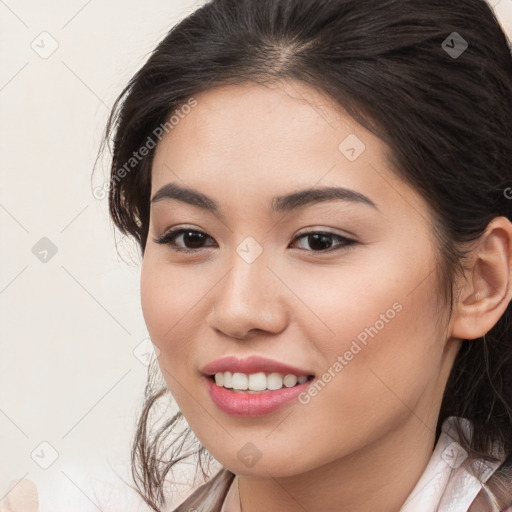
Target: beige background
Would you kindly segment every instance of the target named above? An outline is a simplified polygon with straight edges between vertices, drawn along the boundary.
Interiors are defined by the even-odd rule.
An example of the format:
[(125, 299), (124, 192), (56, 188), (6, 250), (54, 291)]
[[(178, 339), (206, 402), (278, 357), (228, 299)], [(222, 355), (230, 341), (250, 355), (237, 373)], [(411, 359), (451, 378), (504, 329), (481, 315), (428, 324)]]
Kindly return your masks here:
[[(141, 405), (146, 373), (147, 333), (140, 308), (138, 255), (134, 245), (118, 243), (125, 262), (117, 257), (105, 199), (95, 199), (91, 189), (104, 183), (99, 170), (91, 187), (91, 172), (108, 111), (118, 93), (170, 27), (202, 2), (182, 0), (122, 1), (75, 0), (69, 1), (6, 0), (0, 2), (0, 149), (1, 159), (0, 220), (2, 263), (0, 273), (0, 375), (0, 499), (13, 480), (24, 477), (38, 484), (41, 511), (97, 511), (94, 489), (101, 494), (101, 507), (107, 503), (106, 493), (113, 491), (113, 501), (135, 503), (135, 496), (115, 489), (121, 485), (111, 468), (128, 479), (130, 442), (137, 408)], [(505, 29), (512, 36), (512, 0), (491, 1)], [(50, 464), (55, 450), (59, 457), (45, 470), (42, 466)], [(184, 496), (190, 489), (184, 484), (180, 487)]]

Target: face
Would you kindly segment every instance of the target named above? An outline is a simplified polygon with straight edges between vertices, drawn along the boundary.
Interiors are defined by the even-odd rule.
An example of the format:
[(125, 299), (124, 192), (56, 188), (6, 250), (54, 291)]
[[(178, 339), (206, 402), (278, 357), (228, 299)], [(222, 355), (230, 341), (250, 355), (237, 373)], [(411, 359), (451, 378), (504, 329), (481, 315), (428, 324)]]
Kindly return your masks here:
[[(160, 353), (158, 361), (168, 387), (198, 439), (221, 464), (237, 474), (286, 476), (313, 469), (364, 451), (405, 428), (434, 431), (446, 378), (453, 360), (446, 329), (440, 326), (430, 214), (424, 199), (396, 175), (387, 163), (387, 147), (324, 95), (302, 84), (292, 82), (269, 86), (251, 84), (220, 87), (195, 96), (197, 102), (164, 137), (157, 147), (152, 172), (152, 197), (167, 184), (189, 189), (208, 198), (206, 208), (190, 195), (157, 198), (151, 203), (150, 228), (142, 265), (141, 303), (149, 334)], [(269, 398), (262, 401), (257, 392), (221, 389), (203, 373), (207, 365), (228, 355), (242, 361), (255, 356), (292, 367), (309, 379), (280, 391), (264, 391)], [(234, 367), (232, 361), (227, 365), (238, 373), (294, 373), (278, 366)], [(281, 198), (307, 189), (322, 190), (328, 187), (346, 190), (330, 196), (319, 194)], [(187, 230), (160, 244), (156, 240), (179, 228)], [(243, 387), (244, 378), (237, 377), (237, 386)]]

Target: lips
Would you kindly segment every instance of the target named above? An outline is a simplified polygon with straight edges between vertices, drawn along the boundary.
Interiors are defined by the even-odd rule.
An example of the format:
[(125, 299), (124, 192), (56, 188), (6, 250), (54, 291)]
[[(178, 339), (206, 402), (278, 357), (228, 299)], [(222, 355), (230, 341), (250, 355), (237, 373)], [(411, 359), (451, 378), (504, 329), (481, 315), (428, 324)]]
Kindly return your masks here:
[(248, 374), (261, 372), (268, 373), (274, 373), (314, 376), (313, 372), (307, 369), (293, 366), (274, 360), (256, 356), (252, 356), (243, 359), (232, 356), (228, 356), (209, 363), (200, 370), (206, 376), (210, 376), (220, 372), (236, 372)]
[(312, 380), (297, 385), (289, 388), (282, 388), (278, 390), (262, 392), (251, 394), (244, 392), (236, 392), (222, 387), (215, 384), (211, 377), (203, 376), (202, 380), (213, 403), (222, 411), (232, 416), (250, 418), (263, 416), (281, 410), (283, 407), (292, 405), (295, 400), (312, 384)]

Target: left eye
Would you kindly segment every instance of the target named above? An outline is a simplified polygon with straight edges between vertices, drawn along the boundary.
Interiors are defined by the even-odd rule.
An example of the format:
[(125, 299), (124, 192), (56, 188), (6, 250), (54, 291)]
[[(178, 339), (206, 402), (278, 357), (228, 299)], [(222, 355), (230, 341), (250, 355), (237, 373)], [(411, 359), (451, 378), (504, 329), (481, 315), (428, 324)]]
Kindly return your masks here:
[[(312, 252), (324, 252), (347, 248), (357, 243), (353, 240), (334, 233), (313, 231), (307, 231), (297, 236), (294, 240), (306, 239), (312, 248), (316, 247), (320, 249)], [(341, 243), (333, 247), (330, 241), (337, 240)], [(323, 247), (327, 245), (330, 247)]]
[[(169, 245), (172, 250), (179, 252), (197, 252), (205, 248), (202, 245), (206, 239), (211, 238), (204, 232), (192, 229), (180, 228), (181, 229), (172, 230), (160, 237), (153, 240), (158, 244)], [(347, 248), (357, 243), (353, 240), (334, 233), (315, 231), (308, 231), (297, 236), (292, 243), (302, 239), (306, 239), (313, 250), (308, 252), (327, 252)], [(185, 247), (176, 246), (176, 240), (181, 239)], [(336, 240), (341, 243), (333, 246), (332, 240)]]

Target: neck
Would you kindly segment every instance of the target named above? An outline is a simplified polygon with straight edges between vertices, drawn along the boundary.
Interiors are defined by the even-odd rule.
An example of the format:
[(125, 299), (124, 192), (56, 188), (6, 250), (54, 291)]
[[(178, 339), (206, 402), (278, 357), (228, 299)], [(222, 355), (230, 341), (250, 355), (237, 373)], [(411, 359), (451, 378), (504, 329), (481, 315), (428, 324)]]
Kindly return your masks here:
[(266, 512), (270, 510), (288, 512), (322, 510), (324, 512), (375, 512), (397, 512), (411, 493), (431, 457), (434, 446), (436, 421), (430, 420), (428, 424), (423, 423), (417, 416), (411, 413), (406, 421), (363, 449), (330, 463), (301, 474), (285, 477), (269, 477), (238, 476), (242, 512)]

